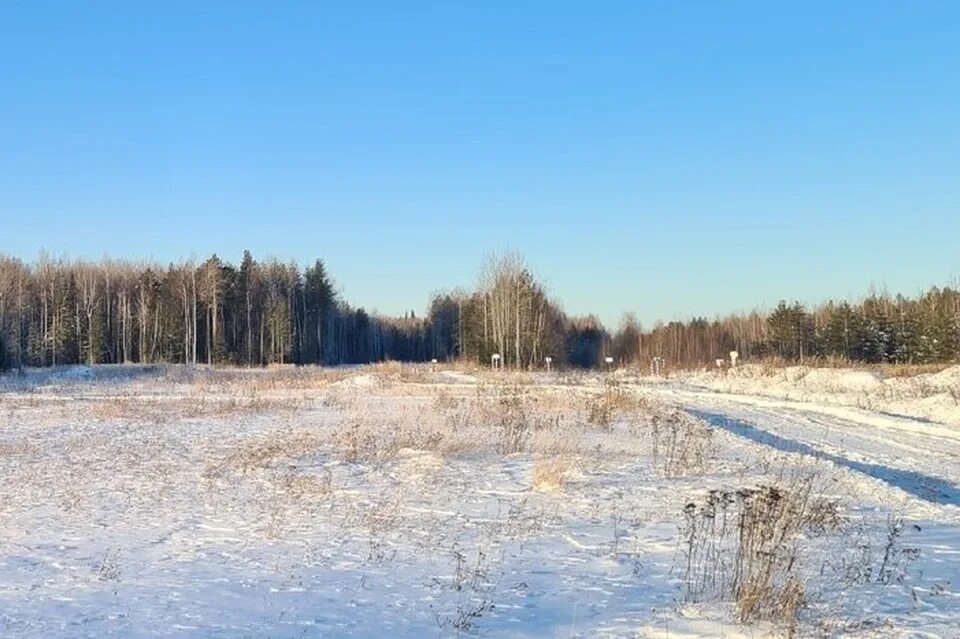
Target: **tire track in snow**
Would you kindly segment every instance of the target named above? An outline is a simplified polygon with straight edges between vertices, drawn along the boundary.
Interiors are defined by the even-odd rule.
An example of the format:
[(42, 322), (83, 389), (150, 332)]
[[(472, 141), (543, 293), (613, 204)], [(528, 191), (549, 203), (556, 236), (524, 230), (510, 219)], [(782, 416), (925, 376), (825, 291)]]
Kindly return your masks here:
[(736, 435), (780, 451), (804, 455), (823, 460), (879, 480), (930, 504), (960, 506), (960, 487), (955, 480), (960, 474), (956, 461), (954, 433), (943, 433), (943, 426), (871, 413), (852, 419), (822, 411), (810, 412), (807, 405), (775, 400), (765, 397), (719, 395), (694, 389), (641, 387), (677, 404), (690, 414)]
[(724, 414), (695, 409), (687, 408), (687, 412), (713, 425), (755, 442), (786, 452), (806, 455), (842, 466), (880, 480), (925, 501), (938, 504), (960, 505), (960, 487), (942, 478), (914, 471), (896, 468), (880, 464), (856, 460), (809, 444), (778, 435), (742, 420), (728, 417)]

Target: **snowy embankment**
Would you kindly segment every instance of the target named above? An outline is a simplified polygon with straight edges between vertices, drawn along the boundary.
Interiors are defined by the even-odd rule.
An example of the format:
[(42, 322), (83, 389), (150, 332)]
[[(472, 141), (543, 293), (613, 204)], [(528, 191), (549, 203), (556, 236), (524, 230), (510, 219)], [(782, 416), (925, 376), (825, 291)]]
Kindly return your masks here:
[(759, 396), (826, 406), (843, 406), (931, 421), (960, 428), (960, 366), (951, 367), (937, 373), (902, 377), (885, 377), (875, 372), (851, 369), (813, 368), (801, 366), (773, 369), (757, 365), (745, 365), (723, 372), (676, 373), (670, 377), (671, 381), (716, 392), (743, 395)]

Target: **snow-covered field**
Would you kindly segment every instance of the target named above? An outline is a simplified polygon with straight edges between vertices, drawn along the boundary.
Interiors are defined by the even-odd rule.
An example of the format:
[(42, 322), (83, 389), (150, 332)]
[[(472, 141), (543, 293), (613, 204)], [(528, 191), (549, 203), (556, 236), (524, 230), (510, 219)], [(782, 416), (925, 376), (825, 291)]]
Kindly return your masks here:
[(893, 411), (867, 388), (806, 390), (807, 395), (785, 395), (704, 377), (657, 380), (616, 376), (474, 373), (382, 365), (351, 369), (216, 370), (156, 367), (71, 368), (0, 377), (0, 637), (102, 636), (257, 637), (397, 636), (633, 637), (894, 636), (960, 637), (960, 427), (906, 399)]

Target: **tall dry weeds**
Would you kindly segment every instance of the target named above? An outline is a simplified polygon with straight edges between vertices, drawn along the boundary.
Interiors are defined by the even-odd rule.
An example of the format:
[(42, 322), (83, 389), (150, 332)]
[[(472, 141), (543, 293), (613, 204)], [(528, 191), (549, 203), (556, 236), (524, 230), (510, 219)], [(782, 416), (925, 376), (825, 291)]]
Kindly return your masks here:
[(798, 611), (807, 603), (805, 577), (800, 562), (804, 546), (809, 539), (837, 529), (840, 523), (836, 503), (814, 495), (814, 479), (811, 475), (793, 479), (787, 486), (769, 485), (730, 491), (712, 490), (703, 501), (688, 503), (684, 509), (684, 521), (681, 533), (684, 577), (684, 601), (694, 602), (716, 599), (733, 601), (738, 621), (744, 623), (760, 618), (785, 624), (791, 634), (795, 632)]
[(713, 456), (713, 428), (704, 422), (676, 409), (655, 411), (650, 418), (647, 432), (652, 444), (652, 464), (661, 475), (668, 478), (702, 474), (707, 468)]

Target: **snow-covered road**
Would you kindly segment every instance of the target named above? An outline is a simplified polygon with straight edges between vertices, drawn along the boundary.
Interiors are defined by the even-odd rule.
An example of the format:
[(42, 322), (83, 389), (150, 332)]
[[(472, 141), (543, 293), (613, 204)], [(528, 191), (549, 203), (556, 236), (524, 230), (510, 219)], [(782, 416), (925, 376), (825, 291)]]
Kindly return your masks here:
[(880, 481), (918, 500), (941, 505), (960, 506), (960, 429), (926, 420), (844, 406), (834, 406), (748, 395), (715, 392), (677, 383), (644, 387), (714, 425), (751, 440), (783, 451), (816, 457)]
[(782, 455), (812, 458), (835, 468), (846, 493), (838, 496), (854, 517), (887, 517), (889, 522), (905, 521), (903, 538), (897, 542), (915, 554), (901, 585), (913, 599), (912, 607), (905, 607), (890, 595), (898, 590), (889, 586), (847, 601), (841, 594), (840, 603), (850, 611), (884, 609), (898, 628), (882, 630), (878, 636), (960, 636), (960, 597), (954, 592), (960, 576), (960, 429), (926, 419), (827, 403), (813, 403), (746, 394), (718, 392), (680, 381), (661, 383), (638, 383), (634, 388), (664, 400), (752, 444), (768, 447), (774, 460), (782, 460)]

